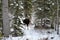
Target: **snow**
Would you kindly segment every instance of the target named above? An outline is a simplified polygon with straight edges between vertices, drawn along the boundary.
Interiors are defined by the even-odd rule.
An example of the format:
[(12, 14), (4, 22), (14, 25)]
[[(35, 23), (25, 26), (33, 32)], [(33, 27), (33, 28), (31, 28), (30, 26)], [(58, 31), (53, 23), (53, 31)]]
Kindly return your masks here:
[[(36, 29), (38, 30), (34, 29), (34, 27), (35, 25), (30, 24), (28, 27), (25, 25), (21, 25), (26, 28), (23, 29), (25, 30), (21, 30), (24, 32), (24, 36), (15, 37), (9, 36), (10, 37), (5, 39), (8, 40), (27, 40), (25, 39), (34, 40), (45, 40), (45, 38), (48, 38), (48, 40), (59, 40), (60, 38), (53, 29), (53, 32), (52, 30), (52, 29), (44, 30), (46, 29), (42, 30), (38, 29), (40, 30)], [(53, 33), (47, 33), (47, 31), (49, 31)], [(53, 37), (53, 39), (50, 38)], [(1, 39), (4, 40), (4, 39), (5, 38)]]
[(18, 4), (15, 5), (18, 6)]
[(10, 5), (14, 5), (12, 2)]
[(10, 31), (13, 32), (14, 30), (15, 29), (11, 28)]
[(37, 9), (41, 10), (43, 9), (39, 8)]
[(54, 3), (51, 4), (54, 5)]

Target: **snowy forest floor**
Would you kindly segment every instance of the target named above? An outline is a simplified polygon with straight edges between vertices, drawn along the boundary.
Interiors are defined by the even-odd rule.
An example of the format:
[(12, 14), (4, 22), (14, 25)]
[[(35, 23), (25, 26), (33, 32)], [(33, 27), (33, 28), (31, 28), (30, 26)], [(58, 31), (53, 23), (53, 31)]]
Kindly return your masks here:
[(10, 36), (9, 38), (4, 38), (1, 40), (60, 40), (60, 36), (59, 34), (58, 36), (56, 31), (53, 30), (55, 29), (34, 29), (34, 25), (29, 25), (28, 29), (26, 25), (22, 25), (26, 28), (23, 30), (21, 30), (25, 33), (24, 34), (23, 36), (15, 37)]

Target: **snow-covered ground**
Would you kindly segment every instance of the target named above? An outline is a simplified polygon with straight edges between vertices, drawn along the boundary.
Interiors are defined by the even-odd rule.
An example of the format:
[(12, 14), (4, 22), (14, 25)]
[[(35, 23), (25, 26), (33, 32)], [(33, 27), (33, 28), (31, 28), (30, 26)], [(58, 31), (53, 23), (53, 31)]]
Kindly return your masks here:
[[(59, 34), (58, 36), (55, 31), (51, 29), (46, 29), (48, 30), (43, 29), (43, 30), (38, 29), (34, 29), (34, 26), (36, 26), (31, 24), (27, 27), (28, 26), (24, 25), (23, 24), (24, 30), (21, 30), (24, 32), (24, 36), (15, 37), (9, 36), (9, 38), (4, 38), (1, 40), (48, 40), (46, 39), (51, 40), (60, 40)], [(49, 30), (50, 33), (48, 33)]]

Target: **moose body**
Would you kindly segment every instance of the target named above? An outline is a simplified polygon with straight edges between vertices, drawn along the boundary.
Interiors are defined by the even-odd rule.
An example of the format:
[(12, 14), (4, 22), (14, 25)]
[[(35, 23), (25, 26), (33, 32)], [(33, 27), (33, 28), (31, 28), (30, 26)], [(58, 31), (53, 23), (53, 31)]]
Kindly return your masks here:
[(30, 22), (30, 20), (28, 19), (24, 19), (23, 22), (24, 23), (28, 26), (28, 25)]

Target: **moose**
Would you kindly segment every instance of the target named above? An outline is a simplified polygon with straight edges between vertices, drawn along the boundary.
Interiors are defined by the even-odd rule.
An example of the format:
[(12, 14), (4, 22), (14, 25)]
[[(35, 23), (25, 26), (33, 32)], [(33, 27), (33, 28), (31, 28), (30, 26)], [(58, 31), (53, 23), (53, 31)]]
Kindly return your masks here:
[(24, 23), (28, 26), (30, 22), (31, 21), (27, 18), (23, 20), (23, 24)]

